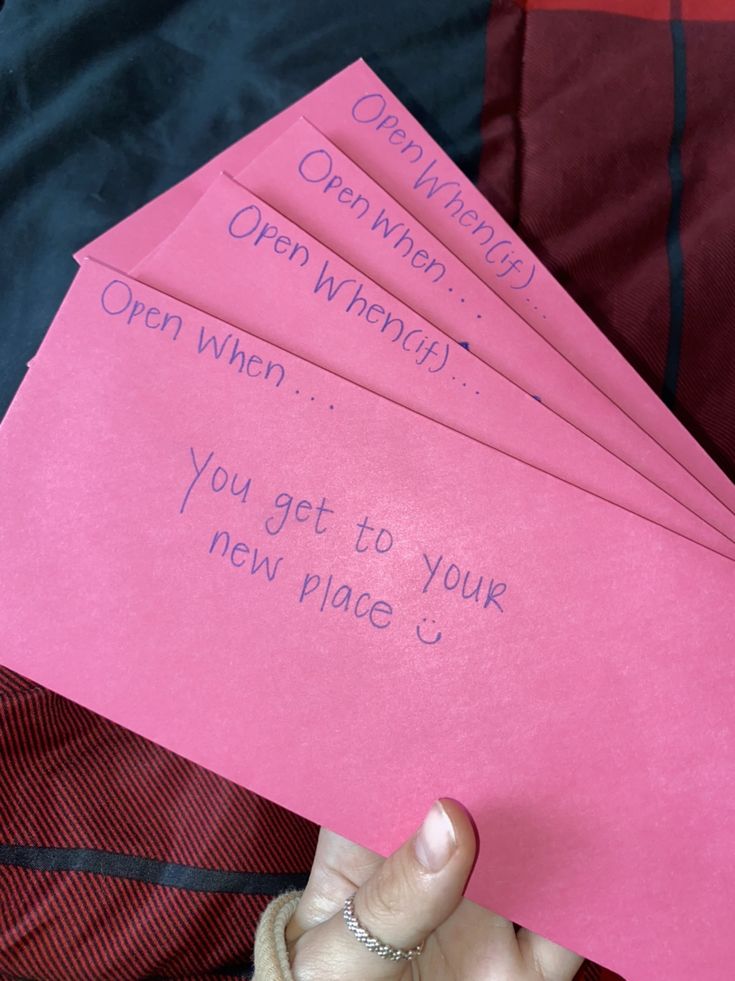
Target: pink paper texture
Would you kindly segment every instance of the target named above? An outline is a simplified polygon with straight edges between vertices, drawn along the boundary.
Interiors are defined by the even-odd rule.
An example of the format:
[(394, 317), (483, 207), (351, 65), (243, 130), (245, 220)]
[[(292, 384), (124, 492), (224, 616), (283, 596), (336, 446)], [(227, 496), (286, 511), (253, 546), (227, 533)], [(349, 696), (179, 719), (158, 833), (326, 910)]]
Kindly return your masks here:
[[(734, 558), (735, 548), (732, 542), (674, 499), (681, 494), (674, 481), (674, 497), (661, 490), (449, 338), (270, 207), (224, 175), (216, 181), (163, 244), (136, 268), (136, 277), (309, 360), (516, 457)], [(556, 353), (529, 329), (544, 355)], [(607, 402), (625, 431), (626, 418)], [(109, 304), (114, 309), (120, 304), (114, 293)], [(675, 462), (664, 453), (664, 460), (676, 468)], [(231, 345), (221, 356), (230, 357)]]
[(729, 536), (735, 536), (735, 515), (728, 509), (524, 320), (398, 203), (307, 121), (301, 118), (239, 173), (237, 180), (458, 341), (468, 343), (473, 352), (531, 394), (537, 394), (544, 403)]
[(359, 60), (212, 160), (201, 169), (80, 251), (77, 256), (89, 255), (129, 270), (168, 235), (221, 169), (236, 174), (301, 115), (306, 117), (453, 251), (499, 295), (712, 492), (735, 512), (735, 487), (535, 257), (367, 65)]
[[(631, 981), (719, 981), (731, 972), (735, 813), (733, 809), (734, 563), (242, 333), (248, 368), (216, 359), (202, 336), (225, 337), (233, 328), (91, 261), (84, 264), (0, 430), (0, 531), (4, 545), (2, 631), (5, 663), (43, 684), (369, 847), (386, 853), (411, 833), (432, 798), (445, 793), (465, 801), (477, 821), (482, 845), (468, 896), (618, 970)], [(141, 308), (133, 321), (106, 313), (101, 300), (112, 279), (122, 279)]]

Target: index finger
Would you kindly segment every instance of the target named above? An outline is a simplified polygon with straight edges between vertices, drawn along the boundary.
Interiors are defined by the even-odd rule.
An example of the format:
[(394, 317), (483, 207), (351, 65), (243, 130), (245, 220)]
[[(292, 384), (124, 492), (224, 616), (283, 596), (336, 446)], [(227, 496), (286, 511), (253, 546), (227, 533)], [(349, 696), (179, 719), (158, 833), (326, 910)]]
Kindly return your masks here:
[(329, 919), (336, 913), (341, 911), (345, 900), (367, 881), (384, 862), (384, 858), (374, 852), (360, 846), (325, 828), (321, 828), (314, 860), (307, 885), (297, 908), (288, 925), (286, 933), (287, 942), (292, 943), (306, 931)]

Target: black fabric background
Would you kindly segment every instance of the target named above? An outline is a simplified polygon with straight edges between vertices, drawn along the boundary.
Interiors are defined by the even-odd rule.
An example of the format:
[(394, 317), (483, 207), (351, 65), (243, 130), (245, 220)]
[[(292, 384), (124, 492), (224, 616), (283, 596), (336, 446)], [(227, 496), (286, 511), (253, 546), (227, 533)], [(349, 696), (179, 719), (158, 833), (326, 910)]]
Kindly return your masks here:
[(473, 179), (477, 174), (488, 0), (372, 0), (368, 3), (319, 0), (5, 0), (0, 2), (0, 416), (4, 413), (76, 270), (72, 252), (202, 164), (209, 158), (359, 56), (365, 58)]

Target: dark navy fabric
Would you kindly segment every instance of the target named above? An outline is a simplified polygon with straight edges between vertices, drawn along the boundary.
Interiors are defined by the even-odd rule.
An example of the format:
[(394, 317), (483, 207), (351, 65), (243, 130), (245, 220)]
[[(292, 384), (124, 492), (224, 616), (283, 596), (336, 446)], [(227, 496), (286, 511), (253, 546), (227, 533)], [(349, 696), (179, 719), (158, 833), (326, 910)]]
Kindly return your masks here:
[(325, 0), (124, 0), (7, 0), (0, 11), (0, 371), (0, 416), (12, 397), (75, 271), (74, 251), (353, 60), (364, 56), (473, 178), (478, 167), (487, 11), (487, 0), (425, 0), (420, 4), (375, 0), (365, 4)]

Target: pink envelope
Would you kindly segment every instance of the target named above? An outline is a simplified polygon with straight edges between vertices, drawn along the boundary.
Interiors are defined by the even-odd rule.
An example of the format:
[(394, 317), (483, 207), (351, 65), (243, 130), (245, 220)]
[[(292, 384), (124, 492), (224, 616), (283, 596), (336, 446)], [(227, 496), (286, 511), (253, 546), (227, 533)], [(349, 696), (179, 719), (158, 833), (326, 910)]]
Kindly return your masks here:
[[(202, 337), (224, 340), (233, 328), (91, 261), (79, 272), (0, 430), (0, 531), (4, 543), (2, 629), (5, 663), (38, 682), (373, 849), (386, 853), (408, 836), (435, 795), (451, 794), (468, 804), (480, 829), (481, 849), (467, 896), (639, 981), (721, 981), (733, 959), (730, 924), (735, 897), (732, 723), (735, 567), (713, 553), (376, 396), (244, 333), (242, 366), (216, 358)], [(128, 286), (135, 320), (105, 313), (105, 290), (116, 280)]]
[[(470, 353), (269, 206), (224, 175), (215, 182), (162, 245), (136, 268), (137, 278), (404, 405), (606, 499), (641, 514), (733, 558), (735, 544), (678, 502), (687, 496), (672, 477), (668, 495)], [(626, 431), (626, 417), (617, 412), (616, 422)], [(531, 332), (545, 355), (548, 346)], [(525, 347), (527, 358), (537, 349)], [(113, 296), (112, 309), (120, 302)]]
[(452, 250), (527, 321), (711, 491), (735, 513), (735, 487), (647, 385), (600, 332), (483, 197), (364, 62), (359, 60), (213, 159), (208, 164), (77, 253), (77, 259), (88, 254), (129, 271), (171, 231), (221, 170), (236, 174), (301, 115), (307, 118)]
[(451, 252), (305, 119), (298, 120), (240, 173), (237, 180), (459, 342), (468, 343), (471, 351), (562, 416), (732, 538), (735, 534), (735, 515), (626, 415)]

